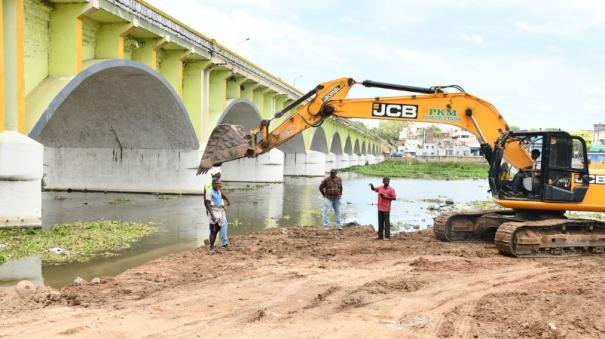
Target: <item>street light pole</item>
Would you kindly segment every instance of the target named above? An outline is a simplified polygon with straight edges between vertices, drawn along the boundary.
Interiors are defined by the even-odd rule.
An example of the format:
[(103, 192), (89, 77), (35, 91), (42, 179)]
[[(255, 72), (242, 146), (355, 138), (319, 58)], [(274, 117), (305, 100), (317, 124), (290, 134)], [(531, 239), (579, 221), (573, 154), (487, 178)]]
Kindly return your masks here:
[(235, 50), (238, 51), (238, 47), (243, 43), (250, 41), (251, 39), (252, 38), (248, 37), (243, 40), (239, 42), (235, 45)]
[(294, 78), (292, 84), (294, 88), (295, 86), (297, 78), (298, 79), (302, 77), (304, 75), (299, 75)]

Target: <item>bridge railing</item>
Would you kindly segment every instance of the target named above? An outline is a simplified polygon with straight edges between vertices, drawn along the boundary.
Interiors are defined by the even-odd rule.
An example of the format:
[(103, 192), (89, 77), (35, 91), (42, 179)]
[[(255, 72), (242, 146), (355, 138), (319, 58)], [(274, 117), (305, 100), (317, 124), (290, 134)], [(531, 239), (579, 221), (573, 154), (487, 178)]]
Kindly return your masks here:
[(149, 23), (175, 36), (188, 42), (194, 46), (209, 53), (211, 55), (217, 55), (229, 62), (250, 73), (255, 75), (270, 84), (280, 89), (289, 95), (294, 98), (298, 97), (303, 94), (293, 87), (283, 82), (271, 74), (234, 53), (207, 37), (172, 18), (158, 9), (150, 5), (140, 1), (132, 0), (105, 0), (109, 3), (116, 6)]

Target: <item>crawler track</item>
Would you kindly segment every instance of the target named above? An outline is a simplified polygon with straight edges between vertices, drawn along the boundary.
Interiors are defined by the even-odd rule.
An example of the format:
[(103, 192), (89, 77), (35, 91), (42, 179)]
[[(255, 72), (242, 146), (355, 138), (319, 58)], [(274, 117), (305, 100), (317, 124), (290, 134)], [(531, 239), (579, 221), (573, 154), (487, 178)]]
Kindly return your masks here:
[(511, 210), (481, 210), (483, 211), (454, 212), (444, 213), (435, 218), (433, 229), (437, 239), (448, 242), (453, 241), (465, 241), (490, 240), (498, 226), (504, 222), (514, 220), (509, 218), (514, 214)]
[(503, 223), (496, 232), (495, 243), (500, 253), (507, 255), (519, 257), (535, 257), (568, 255), (605, 254), (605, 223), (593, 220), (583, 219), (549, 219), (540, 221), (527, 221)]

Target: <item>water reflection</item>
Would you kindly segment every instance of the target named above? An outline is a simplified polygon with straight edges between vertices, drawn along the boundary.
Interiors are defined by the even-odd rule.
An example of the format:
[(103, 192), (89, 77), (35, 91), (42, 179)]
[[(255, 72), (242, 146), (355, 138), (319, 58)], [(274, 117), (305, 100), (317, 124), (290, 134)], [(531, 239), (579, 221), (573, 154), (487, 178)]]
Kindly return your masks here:
[[(201, 196), (186, 196), (114, 193), (82, 193), (44, 192), (43, 197), (43, 228), (59, 223), (102, 219), (151, 222), (158, 224), (160, 232), (145, 238), (133, 248), (116, 257), (100, 258), (84, 264), (46, 265), (41, 269), (45, 284), (53, 286), (61, 286), (72, 281), (77, 275), (87, 279), (97, 276), (113, 275), (163, 255), (193, 248), (200, 245), (208, 235), (208, 222)], [(232, 203), (227, 212), (230, 223), (229, 232), (232, 236), (274, 227), (296, 225), (320, 225), (322, 220), (322, 198), (318, 190), (322, 178), (287, 177), (281, 184), (225, 183), (225, 190)], [(466, 180), (458, 181), (392, 179), (391, 184), (397, 192), (398, 200), (392, 203), (391, 222), (411, 229), (429, 227), (436, 212), (428, 211), (429, 206), (435, 204), (431, 199), (438, 197), (451, 199), (457, 204), (488, 198), (487, 185), (484, 181)], [(376, 224), (376, 194), (369, 189), (368, 183), (380, 184), (381, 178), (371, 178), (342, 172), (344, 190), (342, 200), (343, 221), (370, 224)]]

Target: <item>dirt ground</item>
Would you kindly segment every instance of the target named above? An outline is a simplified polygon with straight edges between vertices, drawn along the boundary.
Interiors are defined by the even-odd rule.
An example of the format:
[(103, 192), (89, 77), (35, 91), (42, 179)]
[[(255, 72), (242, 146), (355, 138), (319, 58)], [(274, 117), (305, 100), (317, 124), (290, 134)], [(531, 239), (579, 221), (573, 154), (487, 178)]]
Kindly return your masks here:
[(436, 337), (497, 338), (537, 337), (544, 338), (605, 338), (605, 257), (581, 257), (518, 259), (500, 256), (492, 243), (443, 243), (435, 240), (431, 231), (399, 234), (390, 241), (378, 241), (369, 227), (356, 227), (327, 231), (310, 227), (294, 227), (234, 238), (232, 249), (215, 256), (209, 256), (204, 248), (160, 258), (114, 277), (68, 286), (57, 292), (43, 287), (20, 296), (15, 288), (0, 289), (0, 337), (48, 337), (52, 336), (118, 338), (240, 337), (299, 338), (329, 337), (334, 338), (432, 338)]

